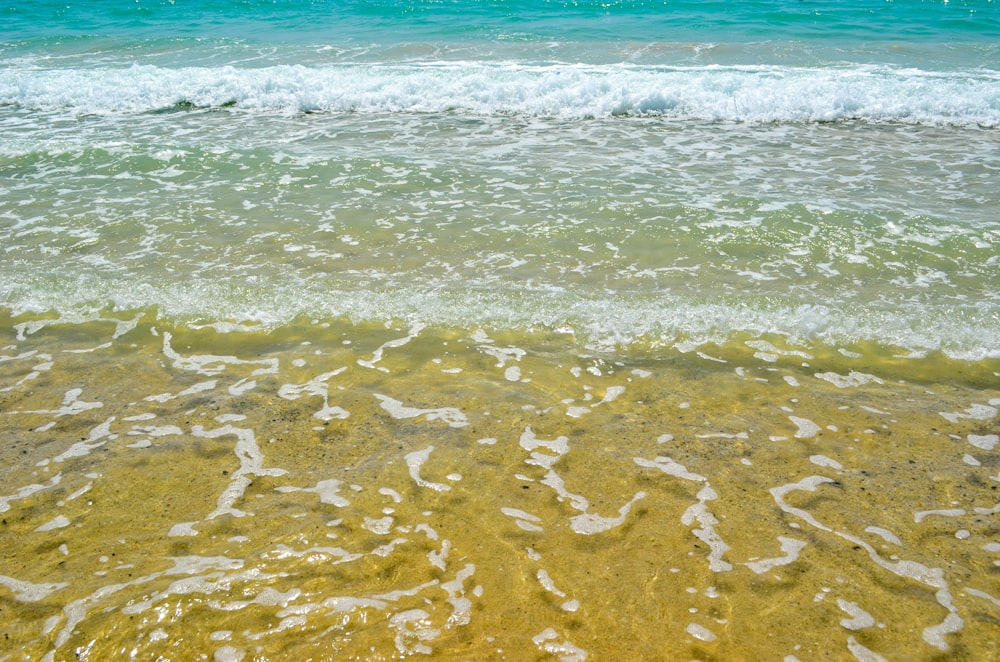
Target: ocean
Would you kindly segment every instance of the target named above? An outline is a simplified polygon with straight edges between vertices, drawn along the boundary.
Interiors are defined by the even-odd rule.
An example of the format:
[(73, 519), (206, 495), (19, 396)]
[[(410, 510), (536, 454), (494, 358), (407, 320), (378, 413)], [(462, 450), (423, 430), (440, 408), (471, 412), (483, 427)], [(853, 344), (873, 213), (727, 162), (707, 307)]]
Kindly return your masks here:
[(996, 1), (266, 0), (35, 0), (0, 9), (0, 660), (463, 660), (983, 660), (1000, 658), (1000, 12)]

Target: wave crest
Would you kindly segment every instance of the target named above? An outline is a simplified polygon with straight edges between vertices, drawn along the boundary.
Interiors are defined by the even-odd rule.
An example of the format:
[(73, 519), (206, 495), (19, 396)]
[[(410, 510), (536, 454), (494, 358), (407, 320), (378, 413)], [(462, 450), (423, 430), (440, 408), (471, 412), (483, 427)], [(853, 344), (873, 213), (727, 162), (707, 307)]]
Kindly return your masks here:
[(624, 65), (536, 65), (466, 62), (391, 65), (279, 66), (243, 69), (231, 67), (173, 68), (146, 66), (112, 69), (61, 69), (9, 68), (0, 72), (0, 104), (38, 110), (67, 110), (88, 114), (144, 113), (205, 108), (231, 108), (247, 112), (465, 113), (472, 115), (511, 114), (574, 119), (646, 116), (715, 121), (756, 122), (827, 122), (849, 120), (988, 127), (1000, 127), (1000, 72), (990, 70), (938, 72), (870, 65), (838, 68), (801, 68), (766, 66), (665, 67)]

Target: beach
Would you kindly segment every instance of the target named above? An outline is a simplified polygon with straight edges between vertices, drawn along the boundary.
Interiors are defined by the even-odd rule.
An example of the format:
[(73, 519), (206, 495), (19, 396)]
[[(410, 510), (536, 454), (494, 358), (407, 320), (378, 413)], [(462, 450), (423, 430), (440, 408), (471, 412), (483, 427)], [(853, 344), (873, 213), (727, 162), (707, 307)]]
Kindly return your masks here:
[(736, 7), (700, 2), (636, 3), (240, 3), (209, 13), (181, 2), (54, 4), (8, 10), (0, 47), (0, 660), (382, 660), (421, 657), (449, 660), (985, 660), (1000, 657), (1000, 192), (999, 13), (993, 3), (765, 3)]

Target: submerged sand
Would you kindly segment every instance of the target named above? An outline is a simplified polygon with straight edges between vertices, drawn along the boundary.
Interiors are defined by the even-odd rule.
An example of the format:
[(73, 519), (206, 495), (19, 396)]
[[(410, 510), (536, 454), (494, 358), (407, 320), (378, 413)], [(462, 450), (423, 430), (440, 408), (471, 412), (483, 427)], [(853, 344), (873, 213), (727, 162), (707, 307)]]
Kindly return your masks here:
[(962, 363), (940, 357), (902, 358), (864, 348), (793, 348), (758, 340), (707, 347), (589, 352), (569, 334), (446, 329), (306, 321), (270, 331), (175, 327), (139, 314), (78, 324), (4, 318), (0, 346), (0, 655), (18, 659), (395, 659), (424, 653), (438, 659), (941, 659), (978, 660), (1000, 657), (1000, 390), (996, 362)]

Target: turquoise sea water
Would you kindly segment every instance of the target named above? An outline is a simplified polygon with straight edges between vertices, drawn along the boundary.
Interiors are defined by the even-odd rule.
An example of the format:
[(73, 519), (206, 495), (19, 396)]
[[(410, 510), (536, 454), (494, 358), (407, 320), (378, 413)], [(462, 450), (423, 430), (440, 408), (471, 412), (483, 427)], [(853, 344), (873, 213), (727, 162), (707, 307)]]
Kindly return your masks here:
[(440, 659), (612, 659), (622, 645), (637, 659), (822, 659), (826, 656), (988, 659), (997, 653), (1000, 358), (1000, 5), (992, 1), (328, 1), (324, 0), (16, 2), (0, 7), (0, 529), (8, 554), (0, 559), (0, 659), (106, 659), (114, 655), (217, 659), (393, 659), (432, 652)]
[(806, 0), (741, 2), (640, 0), (617, 2), (549, 0), (418, 0), (411, 2), (375, 1), (290, 0), (286, 2), (254, 1), (225, 1), (211, 4), (179, 1), (121, 2), (103, 0), (89, 3), (35, 1), (5, 8), (8, 28), (15, 39), (75, 35), (139, 38), (190, 36), (195, 37), (250, 38), (257, 41), (399, 42), (420, 39), (439, 41), (476, 41), (518, 38), (522, 41), (711, 41), (744, 42), (780, 40), (855, 41), (916, 41), (982, 43), (997, 37), (996, 5), (988, 0), (887, 2), (880, 0)]

